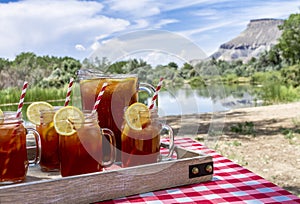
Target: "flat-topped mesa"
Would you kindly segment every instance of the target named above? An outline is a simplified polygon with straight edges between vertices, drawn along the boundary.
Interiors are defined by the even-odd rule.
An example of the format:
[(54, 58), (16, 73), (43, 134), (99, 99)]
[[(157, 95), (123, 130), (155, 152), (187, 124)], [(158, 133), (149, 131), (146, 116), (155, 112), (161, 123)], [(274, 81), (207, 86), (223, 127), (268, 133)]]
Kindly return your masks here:
[(280, 21), (284, 21), (280, 19), (268, 18), (262, 18), (260, 19), (252, 19), (250, 20), (250, 24), (256, 22), (264, 22), (271, 21), (275, 22)]
[(257, 57), (262, 51), (268, 50), (278, 42), (278, 38), (281, 36), (282, 32), (278, 27), (279, 25), (283, 24), (284, 20), (280, 19), (265, 18), (263, 19), (255, 19), (251, 20), (246, 29), (236, 37), (229, 41), (221, 45), (218, 51), (211, 56), (216, 59), (220, 59), (224, 60), (229, 61), (240, 59), (246, 61), (253, 57)]

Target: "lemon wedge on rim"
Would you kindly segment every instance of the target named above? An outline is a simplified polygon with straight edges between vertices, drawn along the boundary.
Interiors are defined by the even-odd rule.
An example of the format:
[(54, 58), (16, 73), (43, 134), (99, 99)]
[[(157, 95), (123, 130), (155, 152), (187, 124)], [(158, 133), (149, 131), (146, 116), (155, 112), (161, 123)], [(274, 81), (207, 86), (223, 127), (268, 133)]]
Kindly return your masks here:
[(53, 119), (54, 123), (55, 130), (56, 130), (58, 134), (66, 136), (74, 135), (73, 134), (77, 132), (75, 131), (77, 130), (81, 127), (84, 122), (84, 115), (82, 111), (77, 108), (73, 106), (66, 106), (64, 107), (63, 107), (56, 112)]
[(40, 123), (40, 112), (44, 110), (52, 110), (54, 109), (52, 105), (46, 102), (41, 101), (39, 102), (34, 102), (29, 105), (26, 112), (27, 117), (29, 121), (36, 125), (39, 125)]
[(0, 124), (4, 122), (4, 114), (0, 108)]
[(150, 123), (150, 112), (148, 108), (145, 104), (137, 102), (131, 105), (126, 109), (125, 114), (125, 120), (129, 127), (135, 130), (142, 130), (146, 125)]

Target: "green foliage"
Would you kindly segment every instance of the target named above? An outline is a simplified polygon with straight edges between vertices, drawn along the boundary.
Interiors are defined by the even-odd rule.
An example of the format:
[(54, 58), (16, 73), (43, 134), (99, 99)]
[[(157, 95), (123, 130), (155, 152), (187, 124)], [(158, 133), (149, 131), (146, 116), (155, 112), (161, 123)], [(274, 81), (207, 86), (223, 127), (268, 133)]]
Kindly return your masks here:
[(263, 72), (257, 72), (253, 74), (250, 78), (251, 78), (250, 80), (252, 84), (260, 84), (264, 82), (265, 82), (266, 78), (267, 78), (265, 73)]
[(300, 131), (299, 129), (282, 128), (281, 128), (280, 130), (281, 134), (283, 134), (285, 139), (287, 139), (288, 140), (290, 144), (297, 144), (296, 142), (299, 137)]
[(180, 87), (184, 85), (184, 79), (177, 77), (176, 78), (175, 77), (173, 81), (172, 79), (172, 85)]
[(253, 84), (263, 84), (267, 82), (272, 81), (279, 83), (281, 82), (281, 77), (280, 72), (274, 71), (269, 71), (267, 72), (255, 72), (250, 78), (250, 82)]
[(194, 76), (193, 72), (195, 72), (194, 69), (195, 68), (191, 65), (187, 63), (184, 63), (183, 67), (181, 68), (179, 72), (179, 76), (185, 79), (190, 78), (193, 74)]
[(13, 103), (17, 103), (20, 97), (21, 92), (22, 91), (14, 87), (11, 87), (6, 89), (0, 90), (0, 104)]
[(245, 135), (251, 135), (255, 136), (255, 131), (254, 124), (253, 122), (249, 122), (247, 121), (243, 123), (239, 123), (236, 125), (231, 126), (230, 129), (232, 132)]
[(300, 99), (300, 90), (299, 88), (295, 88), (292, 86), (288, 86), (288, 87), (278, 82), (270, 81), (266, 83), (265, 83), (262, 88), (260, 94), (261, 99), (265, 101), (263, 102), (266, 104), (271, 104), (283, 102), (292, 102), (296, 101)]
[(279, 51), (276, 47), (272, 47), (269, 51), (265, 51), (259, 55), (259, 57), (255, 60), (250, 60), (247, 64), (249, 67), (252, 73), (257, 72), (275, 71), (281, 69), (282, 65), (282, 61), (280, 56)]
[(168, 67), (172, 68), (176, 70), (178, 69), (178, 65), (174, 62), (170, 62), (168, 65)]
[[(46, 101), (53, 105), (54, 106), (62, 106), (64, 105), (65, 95), (67, 90), (66, 86), (62, 88), (59, 89), (55, 88), (48, 88), (46, 89), (35, 86), (36, 87), (29, 87), (26, 93), (25, 99), (24, 102), (24, 106), (22, 110), (23, 117), (26, 121), (26, 110), (29, 104), (30, 104), (35, 101)], [(1, 90), (0, 91), (0, 106), (1, 110), (6, 111), (17, 111), (19, 100), (21, 94), (21, 90), (18, 88), (12, 87), (14, 88), (9, 88)], [(71, 103), (72, 105), (72, 100)]]
[(281, 74), (283, 78), (283, 83), (286, 85), (290, 85), (294, 87), (298, 87), (300, 84), (300, 64), (296, 64), (296, 65), (286, 67), (281, 70)]
[(242, 146), (242, 143), (240, 141), (234, 140), (232, 143), (232, 145), (236, 147), (241, 146)]
[(126, 61), (120, 61), (115, 63), (111, 65), (110, 65), (106, 71), (108, 73), (112, 73), (123, 74), (125, 73), (125, 69), (124, 71), (123, 68), (127, 63)]
[(283, 128), (279, 131), (284, 135), (285, 139), (292, 139), (296, 136), (293, 134), (295, 134), (293, 130), (291, 129)]
[[(34, 87), (29, 87), (26, 93), (25, 102), (41, 101), (56, 100), (60, 100), (64, 101), (65, 95), (66, 95), (67, 87), (65, 86), (59, 89), (55, 88), (47, 88), (46, 92), (44, 88), (41, 88), (36, 86)], [(0, 100), (0, 104), (8, 104), (13, 103), (18, 104), (21, 93), (21, 89), (13, 87), (14, 88), (9, 88), (1, 90), (0, 91), (0, 96), (1, 94)]]
[(232, 73), (228, 74), (227, 74), (223, 76), (222, 77), (222, 81), (227, 84), (231, 84), (239, 82), (238, 81), (238, 76), (236, 74)]
[(49, 76), (42, 79), (37, 85), (43, 88), (52, 87), (60, 88), (62, 87), (69, 82), (71, 78), (76, 78), (77, 72), (81, 67), (81, 63), (77, 60), (70, 58), (66, 57), (64, 58), (63, 58), (59, 67), (58, 67), (54, 70), (52, 72)]
[(95, 59), (89, 59), (85, 58), (82, 63), (82, 67), (85, 69), (93, 69), (98, 70), (104, 72), (108, 71), (107, 70), (110, 65), (110, 63), (106, 57), (104, 57), (101, 59), (100, 59), (97, 57), (93, 58)]
[(297, 14), (291, 14), (288, 19), (284, 21), (283, 25), (279, 26), (279, 30), (280, 28), (282, 30), (282, 34), (277, 45), (277, 47), (280, 51), (282, 56), (289, 64), (293, 65), (299, 63), (300, 63), (300, 15), (299, 13)]
[(125, 73), (130, 73), (134, 72), (135, 69), (140, 69), (140, 68), (148, 65), (147, 62), (146, 62), (141, 59), (139, 60), (135, 59), (131, 59), (121, 68), (123, 69)]
[(190, 79), (189, 82), (190, 86), (193, 88), (199, 87), (201, 86), (205, 86), (205, 82), (202, 77), (194, 77)]
[[(38, 85), (44, 88), (47, 87), (54, 87), (58, 88), (61, 87), (70, 80), (71, 77), (76, 77), (77, 70), (81, 67), (81, 63), (79, 61), (69, 57), (59, 58), (61, 57), (37, 56), (33, 53), (29, 52), (23, 52), (16, 56), (16, 58), (12, 61), (1, 59), (0, 62), (0, 88), (2, 89), (10, 87), (21, 87), (24, 81), (28, 81), (31, 86)], [(54, 77), (55, 81), (51, 81)]]

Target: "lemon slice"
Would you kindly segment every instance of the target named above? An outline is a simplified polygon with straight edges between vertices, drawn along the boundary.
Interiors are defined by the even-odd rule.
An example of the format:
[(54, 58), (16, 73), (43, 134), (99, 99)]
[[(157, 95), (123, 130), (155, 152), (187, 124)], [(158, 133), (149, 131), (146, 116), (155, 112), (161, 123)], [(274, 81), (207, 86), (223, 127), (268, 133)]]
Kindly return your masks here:
[(150, 113), (148, 108), (145, 104), (141, 103), (134, 103), (126, 109), (125, 114), (125, 119), (129, 127), (135, 130), (142, 130), (146, 125), (150, 123)]
[(0, 124), (4, 122), (4, 114), (0, 108)]
[(39, 125), (40, 123), (40, 111), (45, 110), (53, 110), (53, 106), (50, 104), (46, 102), (42, 102), (43, 101), (39, 102), (34, 102), (32, 103), (28, 106), (26, 114), (29, 121), (36, 125)]
[(54, 124), (53, 122), (50, 122), (46, 130), (43, 131), (43, 134), (45, 138), (45, 140), (50, 142), (56, 139), (54, 138), (57, 138), (57, 133), (55, 129)]
[(58, 110), (55, 114), (53, 119), (54, 123), (55, 130), (56, 130), (58, 134), (66, 136), (74, 135), (73, 134), (77, 132), (75, 131), (78, 129), (82, 126), (82, 124), (84, 121), (84, 116), (81, 110), (73, 106), (67, 106)]

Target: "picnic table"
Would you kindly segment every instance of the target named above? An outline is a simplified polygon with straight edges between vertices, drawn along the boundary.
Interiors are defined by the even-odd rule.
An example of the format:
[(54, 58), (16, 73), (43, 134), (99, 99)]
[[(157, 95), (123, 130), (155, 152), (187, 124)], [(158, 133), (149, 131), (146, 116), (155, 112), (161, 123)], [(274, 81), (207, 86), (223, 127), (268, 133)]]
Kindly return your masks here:
[(147, 203), (145, 204), (176, 203), (238, 203), (256, 204), (265, 203), (300, 203), (300, 198), (294, 195), (280, 187), (266, 180), (258, 175), (239, 165), (219, 154), (213, 150), (206, 147), (200, 143), (190, 138), (178, 138), (175, 142), (178, 146), (195, 151), (201, 151), (213, 157), (214, 167), (214, 173), (212, 181), (177, 187), (145, 193), (101, 202), (98, 203)]

